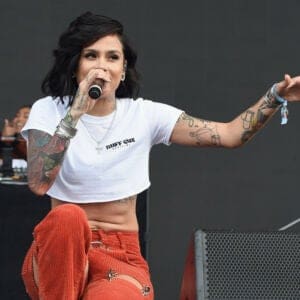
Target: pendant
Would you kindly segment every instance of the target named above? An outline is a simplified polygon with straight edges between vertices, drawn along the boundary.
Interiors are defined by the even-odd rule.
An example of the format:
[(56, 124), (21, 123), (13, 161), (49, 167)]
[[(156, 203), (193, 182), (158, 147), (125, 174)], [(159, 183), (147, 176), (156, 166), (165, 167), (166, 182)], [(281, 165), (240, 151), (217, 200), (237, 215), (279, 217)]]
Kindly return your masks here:
[(103, 148), (104, 147), (100, 146), (101, 145), (97, 143), (97, 145), (95, 149), (96, 149), (98, 155), (99, 154), (102, 152)]

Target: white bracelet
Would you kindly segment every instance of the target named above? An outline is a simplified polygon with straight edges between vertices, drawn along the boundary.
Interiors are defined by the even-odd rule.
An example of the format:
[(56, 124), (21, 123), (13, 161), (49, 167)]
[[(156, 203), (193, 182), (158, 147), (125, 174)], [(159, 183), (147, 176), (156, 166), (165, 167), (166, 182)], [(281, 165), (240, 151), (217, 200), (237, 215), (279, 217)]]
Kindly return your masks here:
[(72, 127), (62, 119), (56, 128), (55, 134), (65, 139), (69, 139), (73, 138), (76, 134), (77, 130), (76, 128)]
[(275, 83), (272, 87), (270, 92), (275, 99), (278, 104), (281, 105), (281, 124), (283, 125), (287, 124), (288, 120), (288, 111), (287, 107), (288, 101), (279, 95), (278, 94), (276, 90), (276, 88), (277, 84)]

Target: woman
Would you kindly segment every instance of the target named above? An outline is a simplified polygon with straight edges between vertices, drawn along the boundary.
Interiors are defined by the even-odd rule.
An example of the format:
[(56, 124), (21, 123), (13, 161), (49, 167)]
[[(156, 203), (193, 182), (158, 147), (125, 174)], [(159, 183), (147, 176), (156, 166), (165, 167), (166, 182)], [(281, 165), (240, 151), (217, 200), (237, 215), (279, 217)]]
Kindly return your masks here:
[[(51, 198), (52, 210), (34, 229), (34, 240), (26, 256), (22, 272), (27, 291), (32, 299), (115, 299), (153, 299), (154, 295), (147, 264), (140, 254), (138, 239), (138, 225), (135, 212), (136, 195), (149, 187), (148, 168), (149, 153), (152, 146), (161, 143), (175, 143), (196, 147), (209, 146), (234, 148), (243, 144), (251, 138), (280, 107), (285, 107), (286, 100), (293, 101), (300, 99), (300, 77), (292, 78), (288, 75), (253, 106), (229, 123), (220, 123), (194, 118), (171, 106), (142, 99), (132, 100), (138, 90), (137, 72), (135, 68), (136, 56), (123, 33), (122, 25), (118, 21), (90, 13), (85, 13), (77, 18), (60, 37), (58, 49), (54, 53), (56, 61), (43, 83), (43, 90), (49, 96), (39, 100), (34, 104), (23, 134), (28, 141), (28, 183), (33, 192), (40, 195), (47, 193)], [(102, 90), (99, 100), (94, 100), (88, 96), (92, 85), (99, 85)]]

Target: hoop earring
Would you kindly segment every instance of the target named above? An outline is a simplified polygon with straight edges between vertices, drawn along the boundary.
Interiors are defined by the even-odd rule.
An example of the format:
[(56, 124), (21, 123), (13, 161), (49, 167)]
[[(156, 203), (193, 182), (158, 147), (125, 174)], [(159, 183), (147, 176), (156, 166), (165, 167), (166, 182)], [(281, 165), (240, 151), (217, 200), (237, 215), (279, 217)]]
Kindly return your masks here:
[(126, 77), (126, 75), (124, 71), (121, 76), (121, 81), (124, 82)]

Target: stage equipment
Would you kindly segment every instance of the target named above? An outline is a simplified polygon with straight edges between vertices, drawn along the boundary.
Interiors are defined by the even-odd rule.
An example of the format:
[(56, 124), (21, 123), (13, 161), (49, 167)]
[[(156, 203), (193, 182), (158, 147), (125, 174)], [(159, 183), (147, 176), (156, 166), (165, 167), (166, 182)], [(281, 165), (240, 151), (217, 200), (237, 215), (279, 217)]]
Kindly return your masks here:
[(206, 299), (217, 300), (250, 300), (269, 299), (271, 300), (300, 299), (300, 233), (276, 231), (277, 232), (250, 232), (216, 231), (197, 230), (193, 235), (188, 253), (182, 282), (180, 300), (202, 300)]

